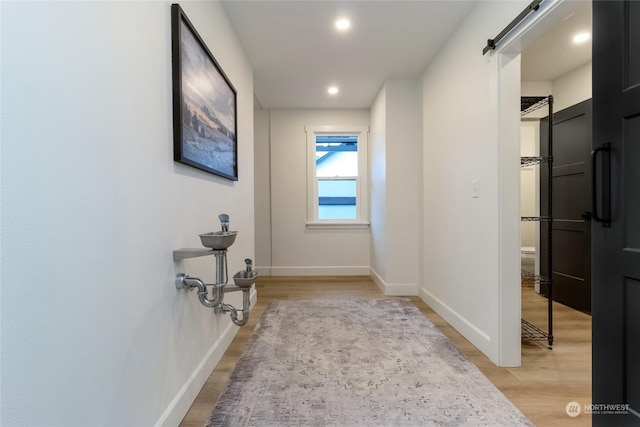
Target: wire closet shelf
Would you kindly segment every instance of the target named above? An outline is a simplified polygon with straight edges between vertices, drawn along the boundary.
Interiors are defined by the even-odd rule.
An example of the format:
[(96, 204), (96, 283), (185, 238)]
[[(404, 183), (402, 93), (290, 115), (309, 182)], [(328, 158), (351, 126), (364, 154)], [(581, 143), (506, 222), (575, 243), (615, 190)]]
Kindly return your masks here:
[(548, 300), (548, 313), (547, 332), (524, 319), (521, 320), (521, 327), (522, 341), (547, 341), (550, 350), (553, 344), (553, 286), (552, 273), (553, 269), (552, 262), (552, 183), (553, 151), (553, 96), (527, 96), (521, 98), (521, 116), (525, 116), (544, 107), (548, 107), (548, 125), (547, 156), (535, 156), (521, 157), (521, 168), (543, 165), (547, 167), (548, 188), (547, 211), (545, 216), (527, 216), (521, 217), (521, 221), (535, 221), (546, 224), (547, 232), (546, 236), (547, 242), (547, 267), (548, 277), (522, 270), (521, 275), (521, 285), (538, 285), (545, 286)]

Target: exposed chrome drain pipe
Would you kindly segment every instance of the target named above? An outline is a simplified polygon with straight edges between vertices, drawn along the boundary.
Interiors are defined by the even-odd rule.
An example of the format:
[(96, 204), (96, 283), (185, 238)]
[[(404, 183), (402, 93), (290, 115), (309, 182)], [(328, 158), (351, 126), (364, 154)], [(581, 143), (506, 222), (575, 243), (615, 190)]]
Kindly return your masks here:
[(243, 296), (242, 319), (238, 320), (238, 311), (232, 305), (226, 304), (221, 304), (215, 308), (215, 313), (224, 313), (229, 312), (231, 319), (234, 324), (238, 326), (242, 326), (246, 324), (249, 318), (250, 308), (250, 287), (248, 288), (236, 288), (231, 290), (242, 290)]
[[(175, 283), (176, 288), (192, 290), (197, 288), (198, 297), (202, 305), (209, 308), (213, 308), (215, 313), (229, 313), (233, 323), (238, 326), (242, 326), (246, 324), (249, 318), (250, 308), (250, 291), (258, 275), (257, 271), (252, 269), (252, 259), (245, 259), (245, 270), (240, 271), (232, 277), (236, 286), (228, 286), (227, 255), (227, 249), (235, 240), (236, 232), (229, 231), (229, 216), (222, 213), (219, 217), (221, 221), (222, 231), (200, 235), (203, 245), (211, 249), (183, 249), (174, 251), (174, 260), (178, 261), (183, 259), (214, 254), (216, 258), (216, 284), (206, 284), (201, 279), (181, 273), (176, 276)], [(229, 304), (223, 304), (225, 293), (243, 291), (242, 319), (238, 318), (239, 310)], [(213, 294), (210, 300), (208, 286), (212, 288)]]

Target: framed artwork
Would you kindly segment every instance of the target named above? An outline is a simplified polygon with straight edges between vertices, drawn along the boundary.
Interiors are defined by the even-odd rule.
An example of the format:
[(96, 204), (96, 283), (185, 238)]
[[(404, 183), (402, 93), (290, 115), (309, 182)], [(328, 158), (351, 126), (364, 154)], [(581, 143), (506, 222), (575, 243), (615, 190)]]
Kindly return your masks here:
[(179, 5), (173, 3), (171, 7), (172, 33), (172, 68), (173, 102), (174, 156), (175, 161), (191, 166), (234, 181), (238, 181), (237, 152), (237, 92)]

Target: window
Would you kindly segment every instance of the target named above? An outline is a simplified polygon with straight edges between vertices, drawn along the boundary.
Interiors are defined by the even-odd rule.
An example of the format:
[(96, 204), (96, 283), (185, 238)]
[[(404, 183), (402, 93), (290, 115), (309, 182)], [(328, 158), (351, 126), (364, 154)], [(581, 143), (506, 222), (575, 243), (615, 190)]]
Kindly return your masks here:
[(340, 128), (329, 126), (306, 127), (308, 159), (308, 226), (324, 226), (328, 225), (339, 226), (368, 226), (367, 147), (368, 128), (363, 126)]

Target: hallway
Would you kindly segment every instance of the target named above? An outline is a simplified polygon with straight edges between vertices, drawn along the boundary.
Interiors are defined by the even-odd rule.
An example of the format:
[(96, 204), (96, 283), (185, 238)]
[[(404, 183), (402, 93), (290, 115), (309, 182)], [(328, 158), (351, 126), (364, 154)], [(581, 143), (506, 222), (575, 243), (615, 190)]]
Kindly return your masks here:
[[(590, 416), (583, 414), (571, 419), (565, 412), (565, 404), (574, 401), (583, 406), (591, 401), (591, 317), (559, 304), (554, 305), (555, 346), (553, 350), (547, 350), (546, 342), (522, 343), (522, 368), (501, 368), (496, 366), (484, 355), (417, 297), (408, 297), (455, 345), (474, 364), (537, 426), (591, 426)], [(256, 285), (258, 292), (258, 304), (252, 309), (249, 323), (239, 331), (222, 359), (209, 378), (182, 422), (183, 427), (202, 426), (208, 418), (213, 407), (268, 302), (274, 299), (285, 300), (328, 298), (386, 298), (370, 278), (366, 276), (348, 276), (296, 277), (261, 277)], [(522, 311), (525, 318), (542, 326), (546, 320), (547, 299), (535, 294), (532, 287), (522, 287)]]

